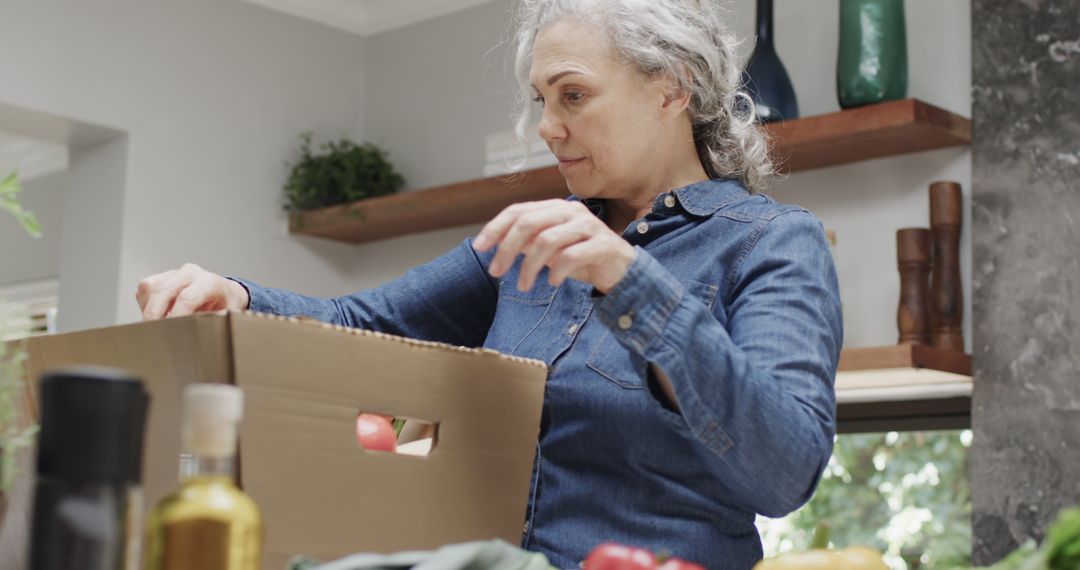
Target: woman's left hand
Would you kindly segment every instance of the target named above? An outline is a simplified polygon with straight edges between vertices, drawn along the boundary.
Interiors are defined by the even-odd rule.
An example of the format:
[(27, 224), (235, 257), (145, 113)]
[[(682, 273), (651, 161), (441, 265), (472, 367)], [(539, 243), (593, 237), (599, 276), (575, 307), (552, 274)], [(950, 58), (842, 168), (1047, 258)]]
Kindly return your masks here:
[(596, 216), (581, 202), (554, 199), (544, 201), (520, 203), (509, 206), (484, 226), (473, 242), (473, 247), (481, 253), (497, 245), (498, 249), (489, 267), (490, 274), (499, 278), (511, 268), (519, 254), (524, 254), (517, 285), (520, 291), (530, 290), (543, 267), (549, 267), (548, 280), (551, 285), (560, 286), (567, 277), (590, 283), (599, 291), (606, 294), (622, 279), (635, 256), (634, 248)]

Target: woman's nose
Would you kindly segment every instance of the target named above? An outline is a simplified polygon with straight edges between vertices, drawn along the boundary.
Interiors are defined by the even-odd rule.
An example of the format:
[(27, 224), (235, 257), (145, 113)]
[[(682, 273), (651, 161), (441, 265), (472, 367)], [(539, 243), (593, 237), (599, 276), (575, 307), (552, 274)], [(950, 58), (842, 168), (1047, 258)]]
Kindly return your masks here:
[(565, 126), (552, 111), (545, 107), (543, 111), (539, 125), (539, 135), (549, 146), (554, 142), (565, 140), (566, 136), (566, 131)]

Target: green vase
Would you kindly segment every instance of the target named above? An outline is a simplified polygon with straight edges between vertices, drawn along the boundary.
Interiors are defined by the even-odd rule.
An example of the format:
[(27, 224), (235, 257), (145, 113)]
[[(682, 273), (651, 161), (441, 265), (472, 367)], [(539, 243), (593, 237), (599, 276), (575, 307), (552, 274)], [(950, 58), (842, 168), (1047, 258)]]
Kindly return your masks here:
[(904, 0), (840, 0), (840, 36), (837, 69), (837, 91), (840, 106), (844, 109), (874, 103), (905, 98), (907, 94), (908, 78)]

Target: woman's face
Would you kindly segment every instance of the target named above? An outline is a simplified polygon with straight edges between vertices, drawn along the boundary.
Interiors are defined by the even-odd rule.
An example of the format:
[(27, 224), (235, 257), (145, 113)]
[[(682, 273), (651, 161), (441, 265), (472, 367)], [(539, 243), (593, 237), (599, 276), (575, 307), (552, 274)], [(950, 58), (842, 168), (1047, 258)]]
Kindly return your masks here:
[(655, 169), (667, 135), (671, 112), (665, 112), (665, 83), (646, 77), (617, 59), (603, 34), (580, 22), (565, 18), (541, 30), (534, 43), (530, 80), (538, 100), (544, 104), (538, 132), (559, 160), (559, 167), (572, 193), (583, 198), (629, 198), (649, 183), (651, 165)]

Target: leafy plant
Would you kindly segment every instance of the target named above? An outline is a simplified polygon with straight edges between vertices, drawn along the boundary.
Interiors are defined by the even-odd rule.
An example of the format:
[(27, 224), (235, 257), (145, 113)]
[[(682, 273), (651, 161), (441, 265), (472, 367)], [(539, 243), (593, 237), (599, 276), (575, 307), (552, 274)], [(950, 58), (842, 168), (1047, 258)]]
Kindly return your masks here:
[(292, 211), (319, 208), (397, 192), (404, 184), (404, 180), (389, 161), (387, 152), (372, 143), (357, 144), (347, 138), (321, 145), (322, 154), (312, 153), (312, 133), (308, 132), (301, 135), (301, 158), (293, 167), (285, 187), (286, 202), (285, 208)]
[(22, 191), (22, 189), (16, 173), (12, 172), (7, 178), (0, 182), (0, 210), (4, 210), (12, 214), (23, 226), (29, 234), (35, 237), (41, 237), (40, 227), (36, 218), (32, 213), (23, 209), (16, 196)]
[(1062, 511), (1054, 524), (1050, 528), (1044, 546), (1047, 550), (1047, 557), (1049, 566), (1054, 569), (1063, 568), (1069, 568), (1074, 569), (1080, 567), (1080, 507), (1072, 507)]
[[(1043, 543), (1038, 546), (1031, 538), (995, 564), (978, 570), (1075, 570), (1080, 567), (1080, 507), (1071, 507), (1061, 511), (1055, 521), (1051, 525)], [(953, 570), (962, 570), (959, 567)]]
[[(17, 400), (25, 394), (23, 380), (24, 376), (23, 365), (25, 354), (21, 348), (17, 346), (13, 350), (3, 341), (7, 327), (0, 312), (0, 447), (3, 451), (0, 460), (0, 493), (9, 490), (14, 480), (17, 450), (28, 446), (37, 430), (36, 426), (21, 428), (18, 421)], [(9, 212), (21, 223), (28, 233), (35, 237), (41, 237), (40, 227), (35, 216), (22, 208), (16, 196), (22, 191), (16, 174), (12, 173), (0, 183), (0, 209)]]
[(30, 445), (37, 430), (37, 426), (22, 428), (18, 425), (17, 399), (25, 395), (23, 380), (24, 375), (23, 364), (26, 355), (20, 347), (9, 353), (6, 343), (0, 342), (0, 453), (0, 492), (9, 491), (15, 478), (16, 455), (19, 450)]

